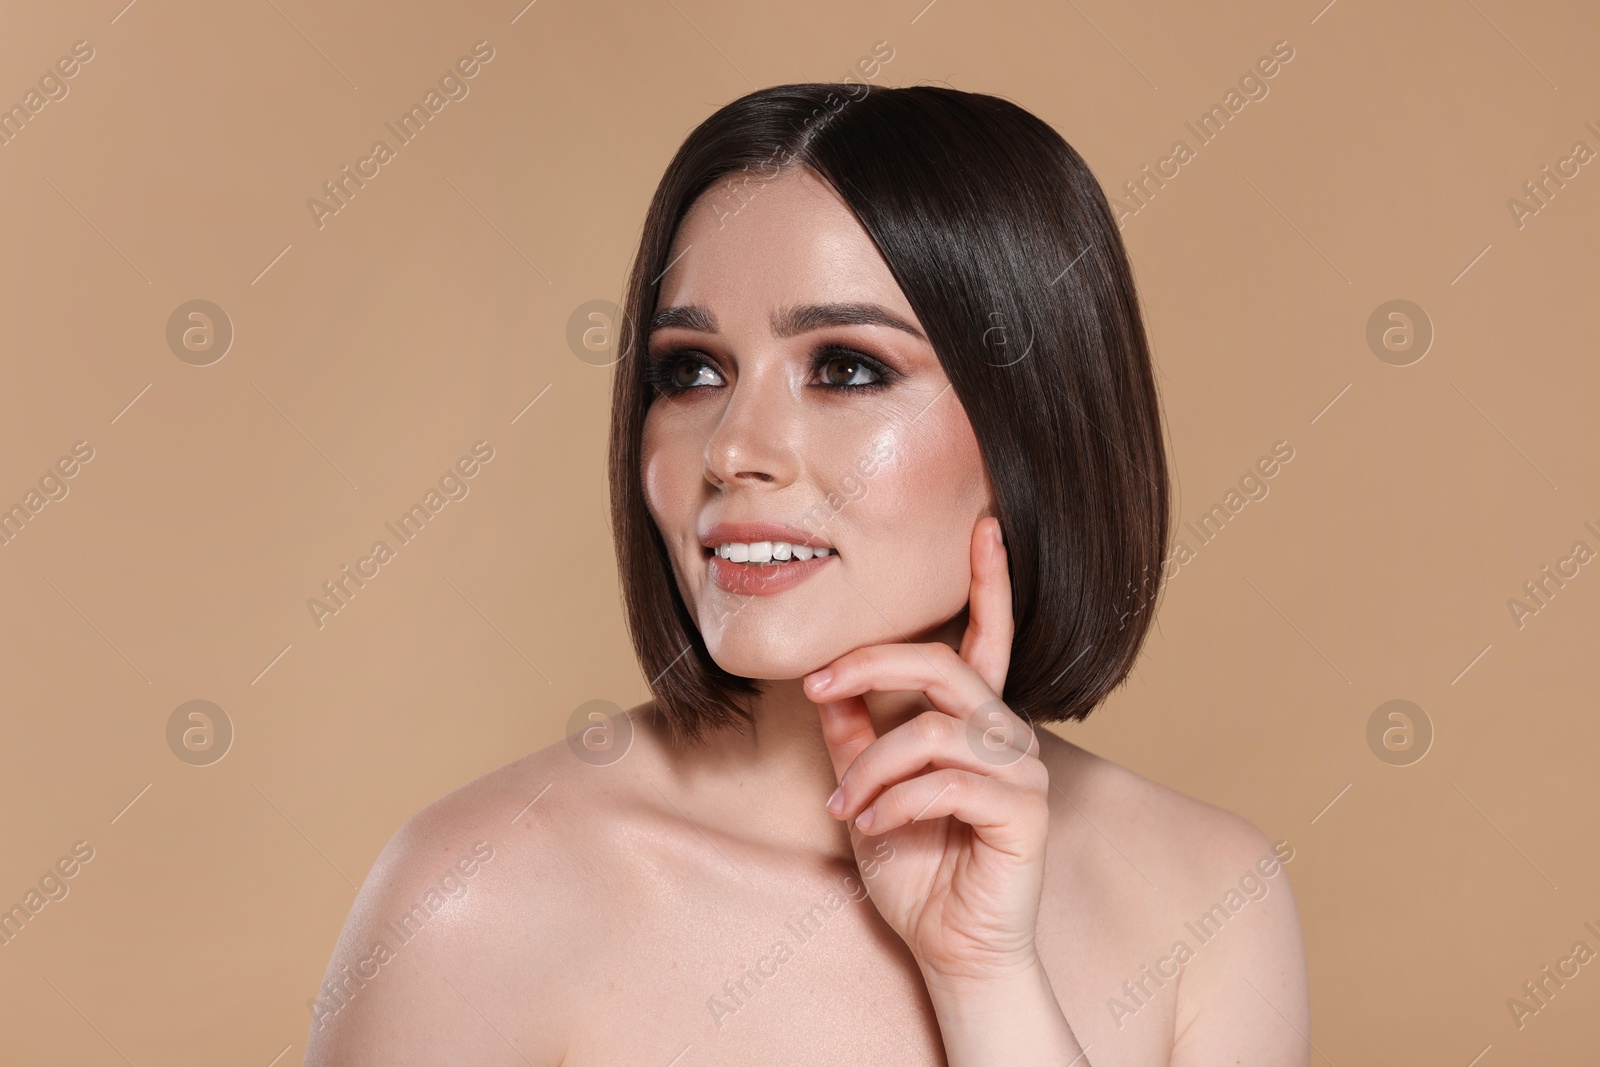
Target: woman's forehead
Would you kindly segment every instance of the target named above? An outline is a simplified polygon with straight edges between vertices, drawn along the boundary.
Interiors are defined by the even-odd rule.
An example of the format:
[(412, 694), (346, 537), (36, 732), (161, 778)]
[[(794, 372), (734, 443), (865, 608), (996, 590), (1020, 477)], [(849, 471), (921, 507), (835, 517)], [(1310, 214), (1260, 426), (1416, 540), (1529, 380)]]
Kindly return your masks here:
[(796, 170), (744, 192), (743, 206), (717, 205), (720, 186), (713, 186), (698, 200), (677, 233), (660, 287), (657, 308), (692, 305), (706, 308), (727, 324), (762, 328), (794, 306), (856, 303), (881, 305), (897, 317), (915, 323), (915, 316), (879, 251), (851, 211), (824, 182), (804, 170)]

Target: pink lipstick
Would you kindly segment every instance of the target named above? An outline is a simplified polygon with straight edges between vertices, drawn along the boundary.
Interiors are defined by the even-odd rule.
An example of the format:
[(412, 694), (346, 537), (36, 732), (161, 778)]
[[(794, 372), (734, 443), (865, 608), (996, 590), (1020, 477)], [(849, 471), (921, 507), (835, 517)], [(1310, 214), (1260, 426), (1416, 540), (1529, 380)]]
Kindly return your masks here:
[(715, 523), (702, 532), (699, 539), (707, 554), (709, 574), (714, 584), (725, 591), (741, 595), (770, 595), (790, 589), (835, 560), (838, 554), (826, 541), (791, 526), (762, 522)]

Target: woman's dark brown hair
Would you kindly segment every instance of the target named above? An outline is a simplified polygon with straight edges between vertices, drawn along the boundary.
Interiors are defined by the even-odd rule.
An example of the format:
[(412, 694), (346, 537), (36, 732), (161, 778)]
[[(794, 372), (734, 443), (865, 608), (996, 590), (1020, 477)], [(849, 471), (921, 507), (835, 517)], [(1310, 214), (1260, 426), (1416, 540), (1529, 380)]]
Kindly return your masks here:
[(645, 504), (641, 468), (642, 428), (653, 395), (643, 375), (647, 329), (677, 227), (696, 198), (720, 183), (731, 183), (727, 205), (794, 166), (808, 166), (836, 190), (870, 236), (921, 323), (971, 423), (995, 492), (1012, 577), (1015, 636), (1003, 700), (1032, 722), (1081, 720), (1128, 675), (1149, 627), (1167, 542), (1168, 483), (1157, 391), (1134, 284), (1115, 219), (1096, 180), (1082, 159), (1054, 129), (1025, 109), (997, 97), (932, 86), (885, 88), (856, 84), (790, 84), (755, 91), (722, 107), (691, 132), (670, 163), (651, 200), (625, 295), (614, 386), (609, 459), (611, 513), (626, 615), (638, 659), (675, 738), (688, 741), (750, 717), (746, 702), (759, 682), (725, 672), (713, 661), (674, 580), (670, 556)]

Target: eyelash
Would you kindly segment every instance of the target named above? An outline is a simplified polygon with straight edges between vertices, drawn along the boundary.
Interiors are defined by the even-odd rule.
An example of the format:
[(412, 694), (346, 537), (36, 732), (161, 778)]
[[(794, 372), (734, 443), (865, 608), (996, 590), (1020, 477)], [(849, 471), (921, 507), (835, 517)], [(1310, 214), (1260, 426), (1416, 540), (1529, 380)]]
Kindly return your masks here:
[[(851, 385), (842, 385), (818, 383), (818, 387), (838, 393), (869, 393), (879, 391), (892, 385), (901, 375), (881, 361), (861, 351), (842, 345), (824, 345), (813, 357), (812, 368), (814, 374), (831, 361), (842, 359), (852, 361), (875, 375), (876, 381)], [(720, 375), (720, 371), (696, 349), (686, 347), (670, 348), (661, 354), (649, 353), (644, 379), (656, 392), (672, 396), (707, 387), (703, 386), (679, 386), (673, 382), (673, 374), (681, 360), (690, 359)]]

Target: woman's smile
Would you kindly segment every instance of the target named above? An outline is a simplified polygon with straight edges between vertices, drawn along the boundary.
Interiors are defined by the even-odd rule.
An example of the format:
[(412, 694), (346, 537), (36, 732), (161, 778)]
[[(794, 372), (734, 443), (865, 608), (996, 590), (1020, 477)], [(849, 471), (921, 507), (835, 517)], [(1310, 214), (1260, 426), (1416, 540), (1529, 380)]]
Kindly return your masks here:
[(717, 523), (709, 527), (700, 539), (705, 548), (708, 576), (718, 588), (736, 595), (771, 595), (788, 590), (839, 558), (831, 545), (794, 527), (765, 522)]

